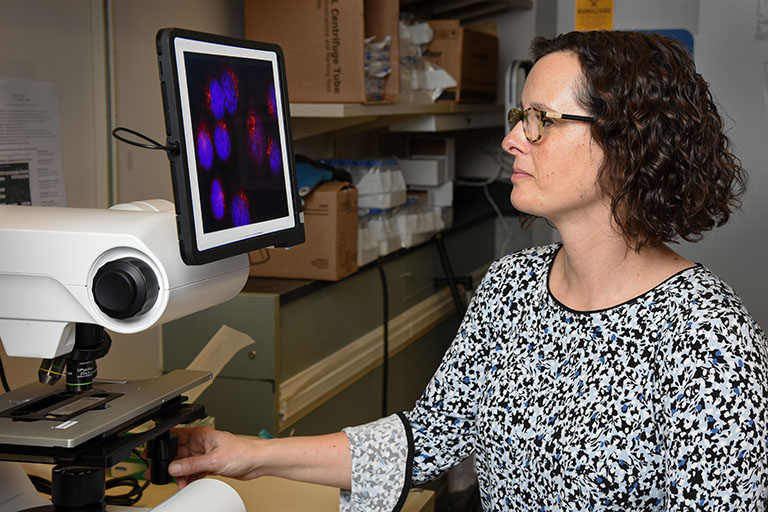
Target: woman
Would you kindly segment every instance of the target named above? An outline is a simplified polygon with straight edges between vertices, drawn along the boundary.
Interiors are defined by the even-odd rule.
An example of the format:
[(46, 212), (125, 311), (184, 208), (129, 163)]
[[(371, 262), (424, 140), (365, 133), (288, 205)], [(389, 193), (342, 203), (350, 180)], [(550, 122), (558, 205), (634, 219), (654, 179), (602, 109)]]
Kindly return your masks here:
[(680, 44), (658, 35), (590, 31), (534, 41), (534, 64), (522, 93), (522, 110), (512, 109), (503, 148), (515, 157), (511, 201), (518, 210), (550, 220), (557, 228), (563, 243), (510, 254), (493, 265), (476, 292), (461, 327), (442, 364), (413, 410), (327, 436), (265, 441), (247, 440), (212, 430), (180, 431), (180, 458), (170, 468), (181, 484), (211, 472), (245, 479), (267, 474), (342, 487), (342, 509), (391, 510), (400, 506), (410, 485), (430, 480), (475, 452), (482, 503), (485, 510), (766, 510), (768, 474), (767, 344), (765, 335), (730, 287), (704, 267), (685, 259), (665, 244), (680, 238), (690, 241), (727, 220), (743, 189), (745, 174), (732, 154), (706, 83), (695, 71), (690, 54)]

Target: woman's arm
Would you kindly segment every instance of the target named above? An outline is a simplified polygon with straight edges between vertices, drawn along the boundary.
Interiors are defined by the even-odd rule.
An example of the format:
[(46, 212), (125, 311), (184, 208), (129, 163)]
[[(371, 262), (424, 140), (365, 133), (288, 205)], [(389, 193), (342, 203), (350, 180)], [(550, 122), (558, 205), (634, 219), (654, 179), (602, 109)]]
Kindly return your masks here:
[(196, 428), (184, 428), (175, 430), (178, 436), (178, 457), (169, 467), (169, 473), (177, 479), (177, 485), (181, 488), (194, 480), (210, 475), (220, 475), (244, 480), (265, 476), (276, 476), (294, 480), (349, 489), (351, 485), (351, 460), (348, 439), (343, 432), (319, 436), (270, 439), (249, 438), (215, 430), (209, 427)]

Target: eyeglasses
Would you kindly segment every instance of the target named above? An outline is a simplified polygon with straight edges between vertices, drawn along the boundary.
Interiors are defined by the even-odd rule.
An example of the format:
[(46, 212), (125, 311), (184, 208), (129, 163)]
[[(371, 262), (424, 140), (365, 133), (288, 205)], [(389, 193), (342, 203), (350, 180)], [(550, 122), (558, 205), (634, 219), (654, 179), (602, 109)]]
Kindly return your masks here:
[(512, 131), (519, 121), (523, 120), (523, 129), (526, 139), (532, 143), (538, 142), (542, 137), (545, 127), (552, 123), (552, 119), (557, 119), (590, 122), (595, 122), (597, 119), (593, 117), (577, 115), (556, 113), (543, 111), (532, 107), (522, 110), (513, 108), (508, 111), (508, 125), (509, 131)]

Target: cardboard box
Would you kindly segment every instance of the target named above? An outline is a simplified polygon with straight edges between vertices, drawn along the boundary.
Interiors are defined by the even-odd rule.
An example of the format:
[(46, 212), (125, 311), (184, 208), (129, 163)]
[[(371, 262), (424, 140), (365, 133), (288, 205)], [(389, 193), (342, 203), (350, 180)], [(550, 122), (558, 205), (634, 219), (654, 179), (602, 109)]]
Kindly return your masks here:
[(245, 34), (246, 39), (275, 43), (281, 46), (285, 55), (289, 98), (291, 102), (343, 102), (360, 103), (367, 102), (365, 84), (365, 37), (374, 36), (380, 42), (390, 35), (390, 59), (391, 71), (385, 81), (384, 102), (396, 101), (399, 91), (399, 70), (398, 33), (399, 2), (395, 0), (290, 0), (283, 1), (244, 0)]
[(304, 205), (305, 243), (289, 248), (264, 249), (250, 253), (250, 276), (324, 280), (335, 281), (343, 278), (357, 271), (357, 249), (358, 223), (357, 190), (352, 184), (343, 182), (327, 182), (319, 185), (307, 196)]
[(438, 99), (459, 102), (496, 102), (497, 93), (498, 51), (498, 37), (484, 30), (460, 26), (460, 20), (428, 20), (435, 35), (423, 55), (445, 70), (456, 79), (459, 87), (446, 89)]

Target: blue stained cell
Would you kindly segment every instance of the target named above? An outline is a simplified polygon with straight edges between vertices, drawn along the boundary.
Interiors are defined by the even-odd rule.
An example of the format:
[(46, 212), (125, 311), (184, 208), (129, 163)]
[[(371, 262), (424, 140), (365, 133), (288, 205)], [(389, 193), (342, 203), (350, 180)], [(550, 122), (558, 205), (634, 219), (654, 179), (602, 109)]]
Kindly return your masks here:
[(628, 409), (628, 404), (624, 404), (622, 407), (622, 412), (626, 412)]
[(204, 130), (199, 130), (196, 138), (198, 159), (202, 167), (207, 170), (210, 169), (213, 161), (213, 147), (208, 133)]
[(250, 224), (250, 213), (247, 198), (241, 193), (233, 198), (231, 210), (232, 222), (235, 226), (242, 226)]
[(225, 110), (225, 97), (224, 90), (218, 80), (213, 79), (209, 85), (209, 102), (212, 113), (215, 119), (219, 120), (224, 116)]
[(230, 72), (226, 72), (222, 75), (221, 82), (221, 86), (223, 93), (223, 101), (226, 111), (230, 114), (234, 114), (237, 108), (238, 96), (233, 74)]
[(210, 202), (214, 217), (218, 220), (222, 220), (225, 212), (225, 198), (223, 189), (219, 180), (214, 178), (211, 185), (210, 198)]
[(275, 140), (270, 139), (268, 145), (267, 152), (269, 156), (269, 163), (272, 174), (279, 174), (282, 170), (282, 156), (279, 144), (274, 141)]
[(225, 125), (220, 124), (216, 126), (214, 133), (214, 143), (217, 154), (221, 160), (225, 161), (229, 158), (231, 150), (231, 145), (229, 133)]

